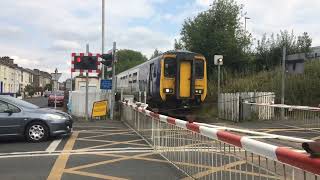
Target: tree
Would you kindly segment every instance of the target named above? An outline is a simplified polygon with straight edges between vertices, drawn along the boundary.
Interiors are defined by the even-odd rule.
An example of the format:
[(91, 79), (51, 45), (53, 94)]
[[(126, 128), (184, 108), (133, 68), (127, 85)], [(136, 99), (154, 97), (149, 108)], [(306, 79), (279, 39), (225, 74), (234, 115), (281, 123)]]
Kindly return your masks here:
[(240, 70), (248, 61), (250, 53), (248, 51), (251, 45), (251, 35), (245, 31), (240, 21), (243, 14), (242, 10), (243, 6), (238, 4), (233, 0), (215, 0), (209, 10), (199, 14), (194, 18), (189, 18), (184, 23), (181, 32), (181, 41), (187, 50), (203, 54), (208, 59), (208, 73), (212, 73), (214, 66), (215, 68), (213, 59), (214, 55), (219, 54), (224, 55), (224, 65), (233, 70)]
[(147, 57), (140, 52), (132, 50), (124, 49), (123, 49), (117, 52), (118, 61), (116, 67), (116, 74), (117, 74), (133, 67), (146, 61), (147, 59)]
[(309, 53), (311, 50), (312, 40), (308, 33), (306, 32), (304, 32), (303, 35), (299, 36), (298, 35), (297, 46), (299, 50), (299, 52), (304, 53)]
[(31, 98), (34, 94), (35, 92), (35, 91), (34, 87), (30, 85), (27, 85), (24, 90), (25, 93), (26, 91)]
[(175, 39), (174, 42), (174, 50), (182, 50), (183, 49), (183, 45), (181, 41), (182, 40), (179, 40)]
[(284, 30), (285, 31), (280, 31), (277, 35), (276, 33), (276, 39), (272, 33), (270, 37), (267, 37), (265, 33), (262, 38), (258, 41), (256, 49), (256, 61), (255, 59), (256, 66), (256, 70), (258, 71), (265, 70), (269, 70), (276, 66), (280, 64), (282, 57), (282, 50), (284, 46), (286, 46), (287, 52), (287, 54), (303, 53), (307, 53), (310, 52), (311, 42), (312, 44), (312, 40), (309, 36), (308, 33), (304, 32), (303, 35), (296, 37), (293, 32), (293, 30), (290, 34), (288, 31)]
[(47, 91), (45, 90), (49, 91), (52, 91), (52, 84), (46, 84), (44, 90)]
[(158, 49), (155, 49), (153, 54), (150, 59), (152, 59), (160, 55), (161, 53), (162, 52), (158, 51)]

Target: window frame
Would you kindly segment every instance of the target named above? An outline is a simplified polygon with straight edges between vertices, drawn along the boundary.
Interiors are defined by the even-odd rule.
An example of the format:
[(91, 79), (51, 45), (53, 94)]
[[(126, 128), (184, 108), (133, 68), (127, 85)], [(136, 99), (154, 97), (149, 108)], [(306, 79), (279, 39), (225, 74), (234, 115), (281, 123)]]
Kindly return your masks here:
[[(177, 75), (176, 68), (177, 70), (177, 63), (176, 58), (168, 57), (163, 60), (164, 68), (164, 77), (170, 79), (174, 79)], [(166, 72), (167, 67), (166, 69), (166, 63), (168, 60), (174, 62), (175, 68), (174, 74), (173, 74), (169, 76), (166, 74), (167, 70)]]
[[(195, 64), (194, 62), (195, 66), (195, 70), (194, 68), (195, 72), (194, 71), (195, 74), (195, 79), (201, 79), (199, 80), (204, 79), (205, 71), (205, 61), (201, 59), (195, 59)], [(197, 67), (196, 69), (197, 65), (197, 63), (198, 65), (200, 61), (202, 64), (202, 73), (201, 78), (199, 75), (198, 77), (197, 71)]]
[[(18, 111), (17, 112), (15, 111), (12, 113), (20, 113), (22, 111), (21, 108), (20, 108), (17, 106), (2, 100), (0, 100), (0, 103), (3, 103), (7, 105), (7, 106), (9, 110), (9, 105), (17, 109)], [(5, 112), (1, 112), (0, 110), (1, 115), (3, 113), (7, 113)]]

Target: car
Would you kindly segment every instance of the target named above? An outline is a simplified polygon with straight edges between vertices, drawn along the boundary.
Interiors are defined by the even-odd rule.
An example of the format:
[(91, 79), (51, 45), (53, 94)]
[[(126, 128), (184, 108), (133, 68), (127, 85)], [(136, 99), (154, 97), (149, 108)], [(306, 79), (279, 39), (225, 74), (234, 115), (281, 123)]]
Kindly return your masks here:
[(59, 106), (63, 106), (64, 104), (64, 93), (62, 92), (57, 92), (56, 94), (54, 93), (49, 96), (48, 101), (48, 106), (51, 107), (49, 106), (54, 106), (56, 100), (56, 105)]
[(33, 104), (27, 102), (23, 100), (15, 98), (10, 96), (0, 95), (0, 137), (5, 136), (24, 136), (27, 141), (34, 142), (39, 142), (47, 140), (47, 138), (62, 135), (70, 135), (72, 132), (73, 119), (70, 115), (66, 113), (61, 111), (48, 108), (41, 108)]
[(44, 97), (48, 97), (53, 93), (50, 91), (45, 91), (44, 93)]

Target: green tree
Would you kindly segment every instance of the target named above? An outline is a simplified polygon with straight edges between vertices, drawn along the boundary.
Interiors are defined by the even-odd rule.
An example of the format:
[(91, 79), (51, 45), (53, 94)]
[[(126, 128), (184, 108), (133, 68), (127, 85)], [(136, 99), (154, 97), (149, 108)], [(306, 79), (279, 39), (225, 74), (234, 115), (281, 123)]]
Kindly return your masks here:
[(152, 59), (160, 55), (162, 53), (157, 49), (155, 49), (154, 52), (150, 58), (151, 59)]
[(30, 85), (28, 85), (24, 88), (24, 92), (27, 92), (28, 96), (32, 97), (34, 95), (35, 91), (34, 87)]
[(45, 90), (49, 91), (52, 91), (52, 84), (46, 84), (44, 90), (47, 91)]
[(147, 57), (140, 52), (132, 50), (124, 49), (117, 51), (117, 53), (118, 61), (116, 65), (116, 74), (117, 74), (133, 67), (146, 61), (147, 59)]
[(183, 49), (183, 45), (181, 41), (182, 40), (179, 40), (175, 39), (174, 42), (174, 50), (182, 50)]
[(181, 32), (181, 41), (184, 45), (186, 49), (192, 51), (203, 54), (208, 59), (208, 72), (212, 73), (214, 67), (213, 57), (217, 54), (224, 55), (224, 65), (233, 70), (239, 70), (243, 67), (245, 67), (251, 53), (248, 53), (251, 45), (251, 35), (245, 31), (241, 22), (241, 18), (243, 18), (243, 6), (238, 4), (233, 0), (215, 0), (209, 10), (199, 14), (194, 18), (187, 19), (184, 23)]
[(256, 49), (256, 60), (255, 58), (256, 67), (257, 71), (265, 70), (269, 70), (280, 64), (282, 57), (282, 50), (283, 46), (286, 46), (287, 52), (287, 54), (304, 53), (310, 52), (310, 48), (311, 46), (312, 40), (309, 36), (308, 33), (304, 32), (301, 36), (296, 37), (293, 32), (293, 30), (290, 34), (289, 32), (285, 30), (286, 31), (281, 31), (277, 34), (276, 35), (276, 39), (272, 33), (270, 37), (268, 37), (265, 33), (262, 38), (258, 41)]

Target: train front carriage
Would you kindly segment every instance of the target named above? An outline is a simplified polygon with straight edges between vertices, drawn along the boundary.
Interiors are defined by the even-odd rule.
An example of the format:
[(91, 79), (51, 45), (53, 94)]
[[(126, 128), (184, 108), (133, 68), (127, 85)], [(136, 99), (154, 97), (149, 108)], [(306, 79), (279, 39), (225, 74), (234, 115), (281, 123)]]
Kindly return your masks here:
[(204, 101), (206, 97), (207, 93), (207, 85), (206, 62), (204, 56), (195, 53), (184, 51), (175, 51), (171, 52), (168, 52), (163, 55), (160, 61), (161, 66), (160, 81), (160, 96), (162, 101), (169, 105), (169, 103), (173, 104), (177, 106), (182, 106), (187, 107), (191, 105), (197, 105)]

